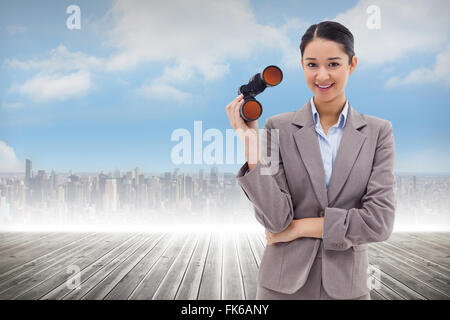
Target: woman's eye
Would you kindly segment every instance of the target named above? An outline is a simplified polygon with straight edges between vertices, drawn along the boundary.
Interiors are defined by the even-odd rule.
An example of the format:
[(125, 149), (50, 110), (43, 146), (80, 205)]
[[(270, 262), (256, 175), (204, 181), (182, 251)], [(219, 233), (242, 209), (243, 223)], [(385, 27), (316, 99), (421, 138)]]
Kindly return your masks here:
[(339, 66), (339, 63), (333, 62), (334, 63), (330, 63), (331, 68), (332, 67), (336, 67)]
[(313, 67), (316, 65), (313, 63), (308, 63), (308, 67)]

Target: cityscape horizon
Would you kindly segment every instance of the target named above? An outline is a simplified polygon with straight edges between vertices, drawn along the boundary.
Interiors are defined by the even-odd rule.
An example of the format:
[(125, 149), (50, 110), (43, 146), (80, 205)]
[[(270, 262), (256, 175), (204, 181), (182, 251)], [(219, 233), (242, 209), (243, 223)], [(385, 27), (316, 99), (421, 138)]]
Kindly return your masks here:
[[(228, 171), (224, 172), (214, 165), (200, 168), (195, 172), (184, 172), (178, 167), (173, 170), (156, 173), (143, 173), (138, 166), (131, 170), (115, 170), (110, 172), (82, 173), (72, 172), (62, 173), (52, 170), (48, 175), (46, 170), (33, 170), (31, 160), (26, 159), (25, 174), (0, 176), (0, 229), (7, 230), (111, 230), (118, 231), (132, 230), (136, 231), (157, 230), (191, 230), (195, 231), (214, 230), (263, 230), (255, 219), (252, 205), (237, 182), (236, 177), (237, 172)], [(447, 195), (450, 188), (450, 176), (443, 174), (394, 174), (396, 182), (395, 190), (397, 205), (395, 231), (429, 231), (450, 229), (450, 201)]]

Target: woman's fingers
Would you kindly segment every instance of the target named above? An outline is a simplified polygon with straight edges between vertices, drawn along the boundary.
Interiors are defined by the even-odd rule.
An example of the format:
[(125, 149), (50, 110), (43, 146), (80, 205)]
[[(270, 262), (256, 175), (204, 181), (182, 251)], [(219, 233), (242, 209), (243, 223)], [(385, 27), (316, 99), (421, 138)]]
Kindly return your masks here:
[(233, 110), (234, 114), (234, 120), (237, 127), (238, 128), (240, 128), (244, 130), (247, 129), (247, 125), (246, 124), (242, 118), (240, 114), (240, 108), (244, 102), (244, 99), (240, 98), (236, 103)]
[(240, 124), (238, 118), (236, 118), (236, 110), (238, 110), (239, 115), (239, 111), (240, 105), (239, 106), (240, 101), (243, 101), (243, 95), (239, 95), (229, 103), (226, 107), (226, 111), (230, 121), (230, 123), (233, 128), (233, 129), (237, 129), (238, 125)]

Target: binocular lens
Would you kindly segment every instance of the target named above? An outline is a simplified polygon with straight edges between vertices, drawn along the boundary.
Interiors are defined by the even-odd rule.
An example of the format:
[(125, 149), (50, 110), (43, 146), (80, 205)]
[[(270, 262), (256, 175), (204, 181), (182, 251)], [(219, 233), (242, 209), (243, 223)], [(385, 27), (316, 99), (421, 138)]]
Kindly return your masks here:
[(259, 118), (262, 113), (262, 106), (258, 102), (254, 100), (249, 100), (251, 101), (246, 101), (243, 105), (241, 109), (242, 114), (244, 119), (248, 121), (251, 121), (256, 119)]
[(274, 66), (268, 66), (263, 72), (263, 76), (264, 80), (267, 84), (271, 86), (275, 86), (279, 84), (282, 80), (282, 72), (278, 67)]

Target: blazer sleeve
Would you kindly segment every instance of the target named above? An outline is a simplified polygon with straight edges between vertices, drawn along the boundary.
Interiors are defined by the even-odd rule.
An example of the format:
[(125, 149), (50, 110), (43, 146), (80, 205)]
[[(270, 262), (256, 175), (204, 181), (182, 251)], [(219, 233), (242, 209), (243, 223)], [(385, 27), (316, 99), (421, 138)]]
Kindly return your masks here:
[[(277, 129), (273, 128), (269, 117), (266, 122), (260, 145), (266, 144), (267, 148), (270, 152), (266, 155), (262, 152), (261, 159), (250, 172), (248, 169), (248, 161), (241, 167), (236, 177), (239, 184), (248, 198), (253, 204), (255, 216), (258, 222), (267, 230), (273, 233), (277, 233), (281, 232), (287, 228), (293, 219), (294, 214), (293, 204), (286, 180), (283, 163), (279, 149), (279, 135), (275, 133)], [(271, 157), (272, 153), (277, 152), (279, 157)], [(272, 172), (269, 175), (268, 170)]]
[(387, 240), (391, 234), (393, 229), (395, 212), (395, 197), (394, 192), (395, 178), (393, 173), (395, 152), (393, 131), (391, 122), (386, 121), (386, 125), (380, 130), (371, 173), (368, 183), (366, 192), (362, 199), (362, 208), (342, 209), (343, 208), (325, 207), (323, 214), (324, 218), (323, 235), (323, 245), (325, 250), (345, 250), (354, 245), (358, 245), (373, 242), (378, 242)]

